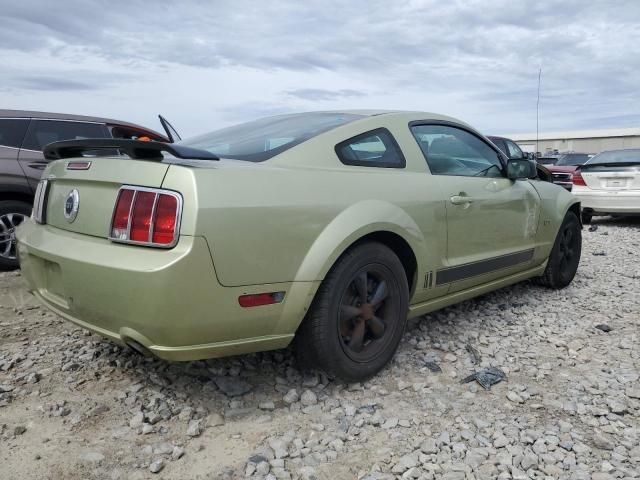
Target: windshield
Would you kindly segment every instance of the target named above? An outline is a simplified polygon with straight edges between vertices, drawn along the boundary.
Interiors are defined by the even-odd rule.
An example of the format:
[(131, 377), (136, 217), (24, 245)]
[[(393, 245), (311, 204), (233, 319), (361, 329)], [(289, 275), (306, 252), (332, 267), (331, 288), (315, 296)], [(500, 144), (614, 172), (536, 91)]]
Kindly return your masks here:
[(195, 148), (207, 150), (222, 158), (226, 158), (258, 162), (266, 160), (292, 147), (329, 130), (364, 117), (363, 115), (323, 112), (294, 114), (270, 117), (226, 128), (185, 140), (178, 144)]
[(557, 166), (573, 166), (582, 165), (588, 161), (590, 157), (588, 154), (567, 154), (562, 156), (561, 156), (555, 164)]
[(588, 165), (623, 163), (640, 163), (640, 149), (629, 149), (625, 150), (605, 151), (595, 156), (590, 160), (588, 161)]

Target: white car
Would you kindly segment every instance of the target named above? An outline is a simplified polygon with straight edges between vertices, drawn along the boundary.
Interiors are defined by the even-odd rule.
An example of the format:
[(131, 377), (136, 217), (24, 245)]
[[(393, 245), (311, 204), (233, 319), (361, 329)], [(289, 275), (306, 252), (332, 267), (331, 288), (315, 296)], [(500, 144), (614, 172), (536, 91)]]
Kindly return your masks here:
[(618, 215), (640, 215), (640, 149), (609, 150), (598, 154), (576, 170), (573, 175), (573, 188), (572, 193), (579, 198), (581, 202), (583, 223), (589, 223), (594, 215), (605, 215), (609, 214)]

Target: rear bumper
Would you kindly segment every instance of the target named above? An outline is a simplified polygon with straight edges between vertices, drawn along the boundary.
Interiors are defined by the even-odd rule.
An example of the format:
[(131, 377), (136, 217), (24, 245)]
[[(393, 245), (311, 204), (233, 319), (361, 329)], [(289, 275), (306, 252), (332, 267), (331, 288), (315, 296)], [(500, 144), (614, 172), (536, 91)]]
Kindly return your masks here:
[[(18, 248), (23, 274), (36, 297), (50, 309), (71, 322), (121, 344), (132, 340), (142, 345), (153, 354), (168, 360), (191, 360), (224, 356), (285, 347), (290, 341), (304, 313), (307, 301), (315, 292), (318, 282), (296, 282), (238, 287), (223, 287), (218, 282), (206, 240), (201, 237), (182, 236), (174, 249), (166, 250), (117, 244), (104, 239), (77, 234), (27, 221), (18, 233)], [(240, 295), (266, 291), (285, 291), (285, 300), (279, 304), (250, 308), (241, 308), (237, 302)]]
[(636, 213), (640, 213), (640, 191), (596, 191), (589, 188), (581, 187), (574, 187), (573, 194), (580, 199), (582, 208), (597, 213), (626, 213), (631, 214)]

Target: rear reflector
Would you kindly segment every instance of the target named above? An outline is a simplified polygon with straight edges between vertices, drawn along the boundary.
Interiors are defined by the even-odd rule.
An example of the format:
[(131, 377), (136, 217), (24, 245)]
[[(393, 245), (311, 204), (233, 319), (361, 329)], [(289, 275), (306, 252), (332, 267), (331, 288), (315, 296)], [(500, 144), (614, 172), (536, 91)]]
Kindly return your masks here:
[(244, 308), (266, 305), (280, 303), (282, 302), (284, 298), (285, 292), (272, 292), (268, 293), (253, 294), (243, 295), (238, 298), (240, 306)]
[(576, 170), (573, 174), (572, 177), (572, 181), (573, 185), (584, 186), (586, 186), (586, 183), (584, 179), (581, 174), (580, 170)]
[(165, 190), (125, 186), (120, 189), (114, 210), (110, 234), (110, 239), (117, 242), (128, 243), (168, 248), (174, 246), (177, 242), (179, 234), (179, 224), (182, 205), (182, 199), (179, 194)]

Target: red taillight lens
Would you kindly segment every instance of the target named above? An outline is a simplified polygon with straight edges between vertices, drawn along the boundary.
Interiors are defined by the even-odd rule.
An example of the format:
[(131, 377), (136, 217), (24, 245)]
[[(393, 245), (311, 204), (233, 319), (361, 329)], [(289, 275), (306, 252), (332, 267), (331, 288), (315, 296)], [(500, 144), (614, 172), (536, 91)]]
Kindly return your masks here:
[(584, 186), (586, 186), (586, 183), (579, 170), (577, 170), (573, 173), (572, 177), (572, 181), (573, 185)]
[(245, 308), (266, 305), (278, 303), (282, 302), (284, 298), (284, 292), (270, 292), (272, 293), (249, 294), (240, 296), (238, 299), (240, 306)]
[(126, 243), (139, 243), (162, 247), (173, 247), (179, 233), (179, 225), (181, 205), (181, 198), (178, 194), (164, 190), (144, 188), (140, 188), (125, 186), (119, 192), (112, 220), (110, 239)]
[(112, 222), (112, 226), (111, 237), (118, 239), (127, 239), (129, 220), (129, 215), (134, 194), (134, 190), (121, 190), (119, 193)]
[(174, 241), (175, 235), (175, 230), (177, 218), (177, 197), (165, 194), (159, 194), (154, 217), (154, 225), (152, 242), (160, 244), (170, 244)]
[(130, 241), (149, 242), (150, 238), (150, 234), (151, 220), (154, 202), (155, 202), (156, 194), (152, 192), (138, 191), (135, 198), (131, 222)]

